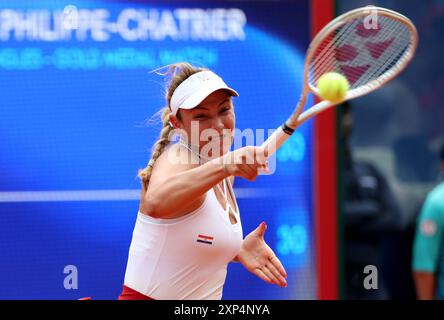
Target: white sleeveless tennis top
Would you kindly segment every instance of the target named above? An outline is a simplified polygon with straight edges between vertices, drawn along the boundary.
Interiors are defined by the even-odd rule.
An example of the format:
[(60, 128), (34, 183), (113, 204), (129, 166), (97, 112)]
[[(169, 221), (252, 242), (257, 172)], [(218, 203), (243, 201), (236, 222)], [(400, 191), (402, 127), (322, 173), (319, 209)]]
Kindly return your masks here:
[[(175, 219), (158, 219), (142, 214), (139, 210), (130, 247), (124, 283), (128, 287), (154, 299), (164, 299), (173, 300), (192, 299), (199, 300), (210, 299), (214, 300), (221, 299), (227, 271), (227, 265), (238, 254), (243, 239), (243, 235), (239, 211), (230, 182), (224, 181), (225, 211), (220, 204), (212, 187), (206, 194), (204, 202), (198, 209), (182, 217)], [(237, 210), (231, 210), (235, 215), (237, 223), (233, 225), (229, 218), (230, 205), (228, 201), (226, 190), (227, 183)]]

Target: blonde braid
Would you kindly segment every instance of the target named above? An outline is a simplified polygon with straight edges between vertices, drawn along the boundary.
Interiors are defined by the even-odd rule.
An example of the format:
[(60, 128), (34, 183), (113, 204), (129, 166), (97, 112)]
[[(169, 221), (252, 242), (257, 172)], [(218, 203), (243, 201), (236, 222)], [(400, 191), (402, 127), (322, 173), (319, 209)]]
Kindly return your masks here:
[(147, 167), (145, 169), (139, 170), (138, 176), (142, 179), (142, 183), (145, 188), (147, 187), (151, 176), (153, 167), (155, 162), (160, 156), (166, 147), (170, 142), (169, 138), (171, 133), (172, 133), (173, 129), (169, 122), (169, 116), (171, 112), (168, 106), (163, 109), (164, 110), (162, 114), (162, 121), (163, 127), (161, 131), (160, 136), (153, 146), (151, 159), (148, 163)]

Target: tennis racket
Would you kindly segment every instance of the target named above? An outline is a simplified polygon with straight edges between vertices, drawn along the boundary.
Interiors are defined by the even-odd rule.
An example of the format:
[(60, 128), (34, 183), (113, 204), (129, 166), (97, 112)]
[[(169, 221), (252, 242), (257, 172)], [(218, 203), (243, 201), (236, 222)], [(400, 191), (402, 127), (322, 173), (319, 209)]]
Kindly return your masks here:
[[(315, 116), (339, 103), (365, 95), (381, 87), (400, 74), (414, 56), (417, 47), (418, 37), (416, 29), (412, 22), (406, 17), (394, 11), (379, 7), (367, 6), (350, 11), (337, 17), (324, 27), (313, 39), (306, 53), (303, 80), (303, 90), (299, 101), (292, 114), (261, 146), (264, 150), (266, 157), (270, 157), (290, 136), (301, 124)], [(302, 112), (308, 96), (310, 92), (318, 96), (317, 82), (320, 77), (327, 72), (336, 72), (345, 76), (350, 84), (350, 88), (342, 101), (334, 103), (326, 100), (322, 101)]]

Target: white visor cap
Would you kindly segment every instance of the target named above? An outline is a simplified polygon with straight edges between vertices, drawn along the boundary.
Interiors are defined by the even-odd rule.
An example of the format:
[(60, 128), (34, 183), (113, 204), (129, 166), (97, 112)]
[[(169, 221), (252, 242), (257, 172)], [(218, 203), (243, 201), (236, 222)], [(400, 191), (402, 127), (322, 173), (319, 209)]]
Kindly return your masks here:
[(233, 89), (228, 87), (221, 77), (220, 77), (213, 72), (208, 70), (195, 73), (182, 82), (176, 89), (173, 94), (170, 103), (170, 107), (173, 115), (176, 115), (179, 109), (192, 109), (199, 105), (202, 101), (212, 93), (218, 90), (223, 89), (227, 90), (232, 96), (239, 96), (237, 92)]

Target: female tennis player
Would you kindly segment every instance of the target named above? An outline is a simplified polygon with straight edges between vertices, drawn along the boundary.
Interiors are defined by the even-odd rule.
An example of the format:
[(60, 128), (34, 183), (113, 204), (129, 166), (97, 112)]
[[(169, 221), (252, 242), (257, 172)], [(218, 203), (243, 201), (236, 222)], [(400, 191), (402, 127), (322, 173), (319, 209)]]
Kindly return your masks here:
[[(165, 299), (177, 300), (186, 299), (221, 299), (227, 271), (227, 264), (232, 261), (238, 261), (248, 270), (270, 284), (286, 287), (286, 273), (280, 261), (264, 240), (266, 225), (264, 221), (252, 232), (243, 239), (240, 215), (232, 185), (235, 175), (253, 181), (261, 170), (268, 170), (267, 162), (259, 157), (257, 147), (246, 147), (230, 152), (235, 126), (235, 113), (231, 98), (238, 95), (236, 91), (228, 87), (220, 77), (208, 69), (198, 68), (186, 63), (171, 65), (165, 75), (171, 76), (166, 95), (166, 103), (162, 117), (163, 127), (158, 141), (154, 144), (152, 156), (147, 167), (138, 173), (143, 183), (139, 210), (130, 247), (123, 288), (118, 300)], [(171, 137), (173, 131), (180, 134), (179, 142), (173, 143)], [(197, 141), (192, 140), (194, 130), (199, 133)]]

